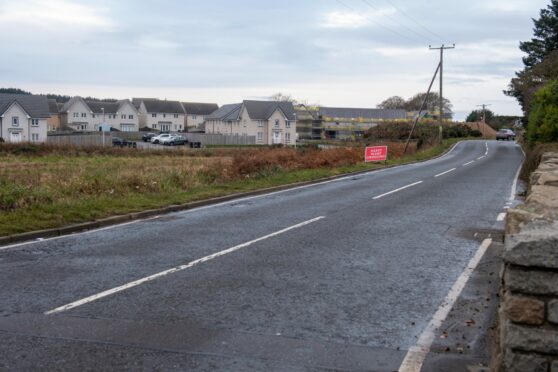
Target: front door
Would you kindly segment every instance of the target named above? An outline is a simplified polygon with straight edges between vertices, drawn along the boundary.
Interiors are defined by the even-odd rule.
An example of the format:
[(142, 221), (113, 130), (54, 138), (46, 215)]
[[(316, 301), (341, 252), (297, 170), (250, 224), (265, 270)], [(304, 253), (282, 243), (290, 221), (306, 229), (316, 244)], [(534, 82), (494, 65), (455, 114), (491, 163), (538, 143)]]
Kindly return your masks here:
[(11, 132), (10, 135), (10, 142), (14, 143), (18, 143), (21, 142), (21, 133), (19, 132)]
[(163, 132), (167, 132), (171, 130), (171, 124), (169, 123), (160, 123), (160, 130)]
[(282, 142), (281, 137), (281, 132), (273, 132), (273, 144), (281, 144)]

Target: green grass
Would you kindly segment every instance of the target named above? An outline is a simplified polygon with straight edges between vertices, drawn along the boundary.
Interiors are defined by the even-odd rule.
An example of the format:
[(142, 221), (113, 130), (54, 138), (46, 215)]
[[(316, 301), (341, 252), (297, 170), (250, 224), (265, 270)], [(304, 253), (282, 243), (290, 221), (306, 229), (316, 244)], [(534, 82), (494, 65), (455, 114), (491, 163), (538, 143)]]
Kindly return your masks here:
[[(10, 198), (17, 200), (16, 207), (0, 212), (0, 236), (63, 226), (117, 215), (207, 199), (215, 197), (314, 180), (354, 172), (384, 168), (384, 163), (367, 164), (363, 163), (339, 167), (289, 170), (275, 169), (267, 174), (248, 178), (219, 179), (212, 174), (212, 168), (192, 175), (188, 174), (191, 164), (199, 165), (197, 161), (211, 161), (211, 157), (200, 160), (196, 158), (190, 159), (192, 163), (181, 165), (182, 160), (176, 157), (166, 158), (159, 156), (155, 158), (142, 157), (138, 159), (106, 156), (88, 156), (64, 157), (57, 155), (38, 156), (5, 156), (2, 164), (6, 167), (0, 175), (0, 201), (6, 199), (4, 205), (9, 205)], [(444, 141), (441, 145), (405, 157), (388, 160), (387, 165), (392, 166), (432, 158), (444, 152), (460, 140), (452, 139)], [(141, 166), (141, 176), (136, 179), (133, 169)], [(141, 183), (151, 179), (157, 179), (156, 186)], [(29, 167), (47, 170), (37, 175)], [(168, 164), (159, 174), (157, 164)], [(82, 176), (69, 177), (73, 173), (83, 172)], [(12, 174), (19, 172), (21, 179)], [(25, 193), (25, 197), (21, 199), (21, 193)]]

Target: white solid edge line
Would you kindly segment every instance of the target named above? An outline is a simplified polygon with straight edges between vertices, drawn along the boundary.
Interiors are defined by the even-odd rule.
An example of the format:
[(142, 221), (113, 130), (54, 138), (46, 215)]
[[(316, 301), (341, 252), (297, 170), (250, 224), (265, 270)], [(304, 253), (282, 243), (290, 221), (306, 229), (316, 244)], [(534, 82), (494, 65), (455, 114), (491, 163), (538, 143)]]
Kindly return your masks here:
[(310, 224), (316, 222), (325, 218), (325, 216), (321, 216), (286, 228), (278, 231), (253, 240), (218, 252), (190, 262), (186, 264), (169, 269), (138, 280), (133, 281), (128, 283), (99, 293), (65, 305), (51, 310), (44, 313), (46, 315), (51, 315), (66, 311), (111, 295), (140, 285), (167, 275), (179, 272), (203, 263), (225, 255), (247, 247), (256, 243), (276, 236), (287, 232)]
[(435, 332), (443, 323), (465, 286), (481, 259), (492, 242), (492, 239), (485, 239), (463, 272), (459, 277), (447, 295), (427, 326), (421, 334), (415, 346), (411, 347), (408, 351), (398, 371), (401, 372), (420, 372), (425, 359), (429, 352), (435, 337)]
[[(197, 212), (203, 210), (254, 199), (267, 197), (279, 194), (303, 189), (341, 181), (358, 176), (366, 176), (373, 175), (395, 169), (419, 165), (424, 165), (444, 158), (449, 155), (461, 144), (466, 141), (462, 141), (457, 143), (446, 153), (436, 158), (430, 159), (423, 162), (408, 164), (404, 164), (388, 168), (373, 170), (356, 175), (351, 175), (335, 179), (312, 184), (299, 186), (269, 193), (241, 198), (187, 210), (174, 212), (177, 214), (188, 214)], [(55, 237), (29, 241), (0, 247), (0, 251), (6, 249), (61, 239), (82, 234), (92, 233), (104, 230), (112, 229), (140, 222), (152, 220), (161, 217), (159, 216), (150, 218), (137, 220), (121, 224), (114, 225), (98, 229), (81, 232)]]
[(475, 160), (471, 161), (467, 163), (463, 164), (463, 166), (467, 166), (475, 162)]
[(517, 186), (519, 178), (520, 173), (522, 169), (524, 160), (525, 160), (525, 156), (524, 154), (524, 158), (519, 167), (515, 176), (514, 182), (513, 182), (510, 196), (509, 201), (514, 201), (515, 199), (516, 194), (517, 190)]
[(433, 177), (437, 178), (452, 172), (456, 170), (458, 168), (455, 168), (451, 169), (445, 172), (439, 174)]
[(384, 197), (395, 193), (406, 189), (417, 185), (423, 183), (423, 181), (419, 181), (414, 183), (391, 191), (380, 195), (373, 198), (373, 200), (376, 200)]
[(497, 217), (497, 221), (500, 222), (505, 220), (507, 214), (505, 213), (500, 213)]

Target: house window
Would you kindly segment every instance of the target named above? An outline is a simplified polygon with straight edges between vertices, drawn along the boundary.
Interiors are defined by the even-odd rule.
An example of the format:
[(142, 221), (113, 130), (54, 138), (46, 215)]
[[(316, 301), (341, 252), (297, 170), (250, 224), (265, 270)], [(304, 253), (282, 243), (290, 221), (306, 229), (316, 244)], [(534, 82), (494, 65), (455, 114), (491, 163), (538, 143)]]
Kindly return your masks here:
[(263, 126), (263, 121), (258, 121), (258, 127), (263, 127), (264, 125)]
[(245, 118), (243, 121), (243, 126), (246, 127), (247, 127), (247, 121)]
[(37, 119), (31, 119), (31, 125), (34, 126), (39, 126), (39, 120)]
[(163, 118), (166, 118), (166, 114), (163, 114)]
[(263, 140), (263, 132), (258, 132), (257, 136), (258, 142), (262, 142)]
[(192, 117), (192, 120), (196, 120), (197, 118), (196, 114), (195, 116), (194, 114)]
[(39, 134), (32, 133), (34, 134), (30, 135), (32, 136), (32, 141), (39, 141)]
[(74, 114), (73, 112), (73, 117), (76, 118), (80, 117), (79, 116), (79, 113), (75, 112)]
[(84, 118), (88, 117), (87, 116), (87, 113), (81, 113), (81, 117)]
[(124, 114), (122, 114), (121, 117), (121, 119), (126, 119), (126, 115)]
[(156, 112), (155, 114), (154, 112), (152, 115), (153, 118), (156, 118), (157, 116)]
[(280, 122), (277, 118), (275, 121), (275, 128), (278, 129), (280, 128)]
[(92, 118), (95, 118), (97, 116), (94, 114), (92, 114)]
[(286, 126), (287, 130), (289, 128), (291, 128), (291, 122), (290, 121), (286, 121)]
[(174, 118), (178, 118), (180, 116), (178, 114), (174, 114)]
[(129, 115), (128, 119), (129, 118), (130, 119), (134, 119), (134, 115)]
[(12, 117), (12, 126), (17, 127), (19, 126), (19, 117)]
[(153, 124), (153, 129), (157, 129), (157, 124)]
[(286, 133), (285, 134), (285, 141), (287, 144), (290, 143), (291, 138), (291, 134), (288, 132)]

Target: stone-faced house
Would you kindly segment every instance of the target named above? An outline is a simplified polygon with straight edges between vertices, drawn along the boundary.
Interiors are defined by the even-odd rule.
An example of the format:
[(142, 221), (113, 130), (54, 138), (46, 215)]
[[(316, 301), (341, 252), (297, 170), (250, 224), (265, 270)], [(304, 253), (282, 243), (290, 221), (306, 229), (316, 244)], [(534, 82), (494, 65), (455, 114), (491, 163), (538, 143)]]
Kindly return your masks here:
[(294, 108), (291, 102), (261, 101), (246, 100), (241, 103), (225, 105), (207, 117), (205, 127), (206, 133), (243, 136), (256, 136), (256, 144), (265, 145), (279, 144), (290, 145), (296, 145), (296, 117)]
[(46, 142), (47, 136), (47, 121), (50, 117), (49, 106), (46, 96), (34, 95), (10, 94), (0, 94), (0, 137), (3, 141), (12, 143), (25, 142)]

